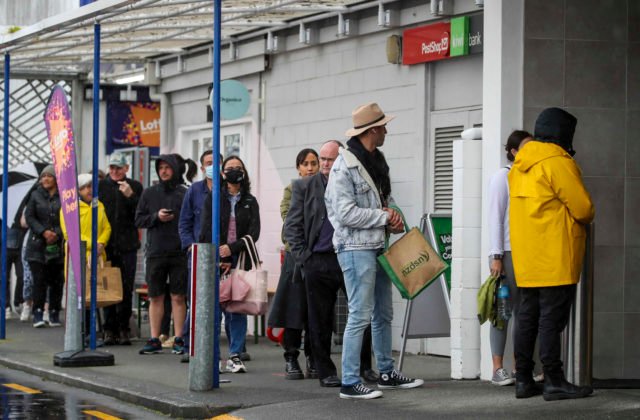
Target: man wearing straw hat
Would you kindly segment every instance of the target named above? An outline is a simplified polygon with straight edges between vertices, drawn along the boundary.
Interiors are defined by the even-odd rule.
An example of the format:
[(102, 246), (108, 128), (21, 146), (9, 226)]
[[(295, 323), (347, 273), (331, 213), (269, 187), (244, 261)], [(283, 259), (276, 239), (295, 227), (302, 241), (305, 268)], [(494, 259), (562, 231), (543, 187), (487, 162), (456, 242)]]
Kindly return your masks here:
[(379, 389), (414, 388), (422, 385), (424, 380), (405, 377), (402, 373), (395, 369), (391, 351), (391, 323), (393, 318), (391, 281), (377, 262), (377, 256), (383, 252), (387, 234), (403, 232), (403, 223), (400, 214), (388, 206), (392, 203), (389, 169), (384, 156), (378, 149), (385, 143), (386, 124), (395, 117), (385, 115), (376, 102), (357, 107), (352, 113), (353, 127), (346, 132), (348, 149), (342, 149), (331, 170), (325, 195), (328, 217), (334, 228), (333, 242), (344, 277), (348, 300), (349, 315), (343, 338), (341, 399), (369, 399), (381, 397), (383, 392), (369, 388), (363, 384), (359, 375), (363, 332), (371, 321), (374, 353), (380, 376), (377, 384)]

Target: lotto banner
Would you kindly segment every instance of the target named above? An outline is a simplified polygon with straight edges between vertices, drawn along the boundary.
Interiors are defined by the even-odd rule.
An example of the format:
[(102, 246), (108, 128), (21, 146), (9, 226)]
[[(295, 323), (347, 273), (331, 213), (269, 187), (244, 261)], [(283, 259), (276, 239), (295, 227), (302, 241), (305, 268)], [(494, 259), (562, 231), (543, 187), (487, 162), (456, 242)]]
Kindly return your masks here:
[(112, 154), (117, 148), (132, 147), (140, 146), (152, 148), (152, 153), (154, 148), (158, 149), (160, 145), (160, 104), (153, 102), (131, 102), (107, 101), (107, 119), (106, 123), (107, 139), (107, 154)]
[[(75, 140), (73, 131), (71, 113), (64, 89), (57, 84), (53, 89), (48, 101), (44, 118), (50, 146), (53, 163), (55, 170), (58, 190), (60, 197), (61, 207), (68, 236), (68, 243), (70, 252), (71, 266), (73, 270), (77, 291), (81, 290), (82, 269), (81, 265), (80, 244), (79, 213), (78, 206)], [(78, 293), (79, 298), (82, 293)]]

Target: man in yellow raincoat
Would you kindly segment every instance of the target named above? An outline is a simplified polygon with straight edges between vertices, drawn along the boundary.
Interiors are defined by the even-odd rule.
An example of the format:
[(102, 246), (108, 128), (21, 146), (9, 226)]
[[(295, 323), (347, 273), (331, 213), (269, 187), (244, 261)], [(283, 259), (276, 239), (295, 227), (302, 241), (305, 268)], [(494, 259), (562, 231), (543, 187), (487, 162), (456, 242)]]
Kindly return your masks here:
[(585, 226), (594, 219), (594, 206), (581, 178), (581, 172), (573, 157), (572, 141), (577, 120), (574, 116), (559, 108), (547, 108), (536, 119), (534, 139), (522, 145), (509, 174), (511, 243), (515, 275), (521, 296), (518, 328), (514, 340), (516, 363), (516, 398), (527, 398), (542, 393), (532, 380), (534, 344), (539, 333), (540, 359), (543, 365), (545, 380), (542, 392), (545, 400), (581, 398), (593, 393), (591, 387), (578, 387), (566, 381), (560, 357), (561, 349), (561, 333), (567, 324), (584, 257), (586, 232)]

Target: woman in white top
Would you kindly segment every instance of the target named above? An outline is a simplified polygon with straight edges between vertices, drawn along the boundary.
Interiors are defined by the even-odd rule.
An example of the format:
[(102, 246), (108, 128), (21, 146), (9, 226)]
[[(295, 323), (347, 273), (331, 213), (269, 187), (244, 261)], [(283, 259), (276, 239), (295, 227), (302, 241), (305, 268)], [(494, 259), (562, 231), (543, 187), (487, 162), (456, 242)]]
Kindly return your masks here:
[[(513, 329), (517, 328), (516, 319), (519, 306), (519, 294), (515, 279), (511, 254), (509, 227), (509, 186), (507, 177), (511, 164), (495, 172), (491, 179), (489, 190), (489, 210), (490, 254), (490, 270), (493, 277), (503, 275), (509, 289), (512, 308)], [(501, 386), (514, 384), (514, 380), (511, 376), (503, 367), (503, 358), (508, 328), (508, 321), (505, 321), (505, 328), (501, 330), (492, 325), (490, 329), (490, 342), (492, 355), (493, 371), (492, 384)], [(519, 149), (532, 134), (525, 131), (517, 130), (512, 132), (508, 138), (505, 148), (508, 161), (513, 162)]]

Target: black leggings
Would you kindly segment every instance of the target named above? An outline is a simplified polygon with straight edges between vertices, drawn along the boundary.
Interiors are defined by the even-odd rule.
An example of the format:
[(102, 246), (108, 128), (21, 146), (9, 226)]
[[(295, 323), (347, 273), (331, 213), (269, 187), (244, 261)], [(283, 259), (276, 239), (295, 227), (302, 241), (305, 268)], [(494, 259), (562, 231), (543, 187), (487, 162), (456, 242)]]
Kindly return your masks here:
[(33, 299), (34, 303), (33, 307), (34, 311), (38, 310), (43, 311), (47, 295), (47, 289), (50, 288), (49, 303), (49, 309), (55, 311), (59, 311), (61, 307), (61, 301), (63, 292), (64, 280), (64, 266), (60, 263), (50, 263), (46, 264), (38, 262), (30, 261), (29, 263), (31, 270), (34, 283), (33, 286)]

